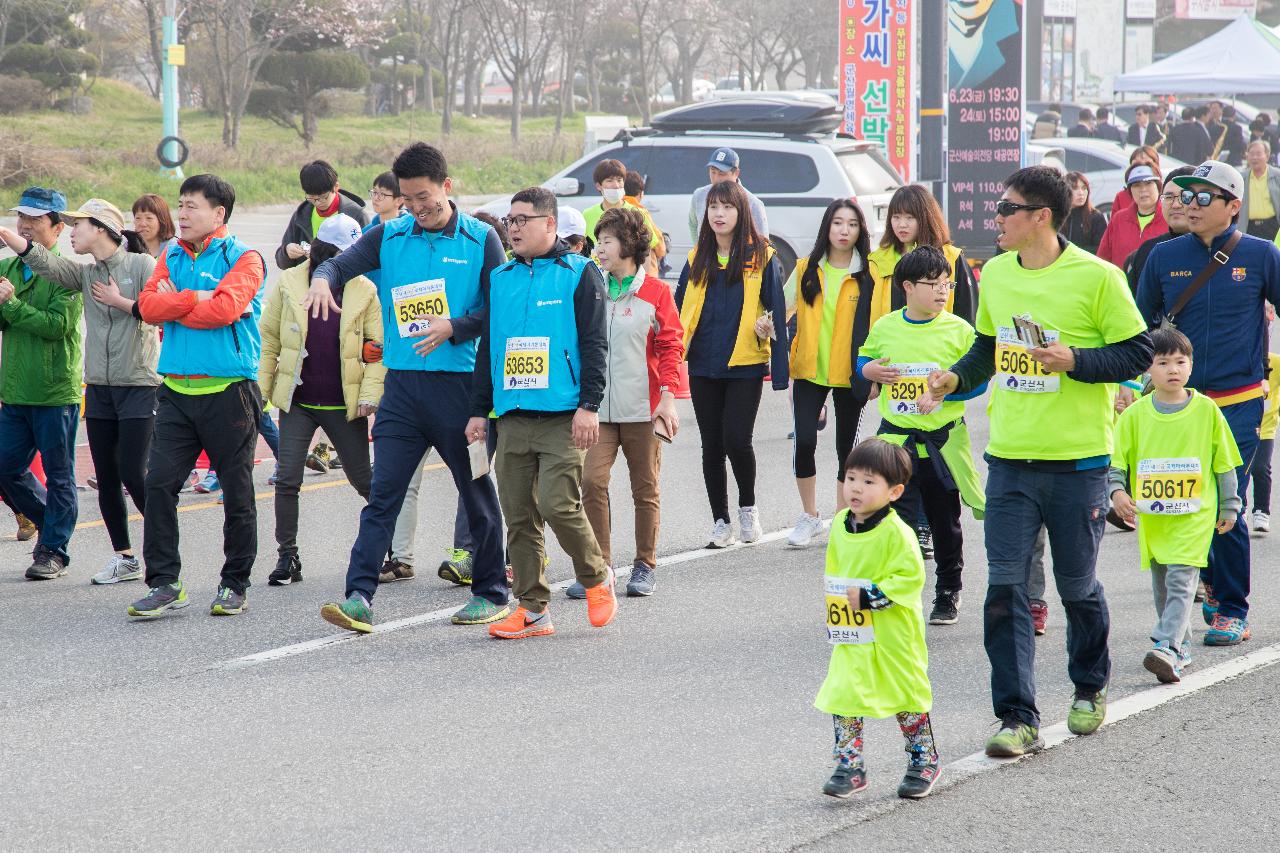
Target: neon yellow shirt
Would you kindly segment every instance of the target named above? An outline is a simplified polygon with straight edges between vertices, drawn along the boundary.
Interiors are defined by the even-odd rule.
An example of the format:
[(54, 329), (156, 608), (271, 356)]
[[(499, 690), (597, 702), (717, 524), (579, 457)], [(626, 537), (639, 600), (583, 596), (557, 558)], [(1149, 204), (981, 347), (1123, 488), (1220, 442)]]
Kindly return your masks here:
[[(583, 215), (586, 225), (587, 236), (594, 242), (596, 241), (595, 229), (604, 212), (603, 203), (599, 203), (583, 210)], [(646, 209), (624, 200), (622, 207), (640, 210), (651, 233), (650, 247), (656, 247), (660, 238), (660, 232)]]
[(1280, 421), (1280, 379), (1280, 355), (1273, 353), (1268, 353), (1269, 372), (1267, 377), (1268, 393), (1264, 403), (1264, 412), (1260, 427), (1259, 437), (1263, 440), (1274, 439), (1277, 432), (1277, 426)]
[(960, 359), (971, 347), (975, 338), (974, 329), (966, 320), (948, 312), (942, 312), (931, 320), (923, 322), (909, 320), (902, 309), (885, 315), (874, 324), (858, 354), (873, 359), (888, 358), (903, 374), (897, 383), (882, 387), (877, 401), (879, 412), (884, 419), (900, 427), (917, 429), (926, 432), (938, 429), (964, 415), (964, 401), (944, 401), (933, 413), (921, 414), (915, 410), (915, 403), (925, 392), (929, 371), (947, 368)]
[(1026, 314), (1067, 347), (1096, 348), (1125, 341), (1147, 330), (1122, 271), (1069, 242), (1057, 260), (1046, 268), (1031, 271), (1021, 266), (1014, 251), (999, 255), (985, 265), (976, 324), (977, 332), (997, 338), (995, 373), (992, 383), (991, 421), (987, 452), (998, 458), (1017, 460), (1074, 460), (1110, 454), (1112, 446), (1114, 385), (1080, 383), (1066, 375), (1040, 370), (1017, 341), (1012, 317)]

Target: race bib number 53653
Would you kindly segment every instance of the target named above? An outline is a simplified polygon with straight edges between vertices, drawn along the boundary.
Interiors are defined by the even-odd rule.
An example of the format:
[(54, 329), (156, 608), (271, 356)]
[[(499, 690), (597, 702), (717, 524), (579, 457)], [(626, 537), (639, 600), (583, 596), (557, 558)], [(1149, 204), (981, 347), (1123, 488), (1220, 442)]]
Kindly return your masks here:
[(848, 589), (868, 586), (864, 580), (835, 577), (828, 575), (825, 578), (825, 597), (827, 630), (830, 644), (866, 644), (874, 642), (874, 629), (871, 611), (858, 609), (851, 605), (848, 598)]
[(512, 390), (545, 389), (549, 387), (550, 360), (549, 355), (549, 337), (514, 337), (508, 339), (504, 357), (503, 380), (504, 389)]
[[(1060, 389), (1060, 375), (1049, 371), (1032, 358), (1029, 351), (1013, 327), (999, 327), (996, 341), (994, 386), (1003, 390), (1021, 393), (1057, 393)], [(1045, 339), (1051, 343), (1058, 340), (1058, 332), (1044, 329)]]

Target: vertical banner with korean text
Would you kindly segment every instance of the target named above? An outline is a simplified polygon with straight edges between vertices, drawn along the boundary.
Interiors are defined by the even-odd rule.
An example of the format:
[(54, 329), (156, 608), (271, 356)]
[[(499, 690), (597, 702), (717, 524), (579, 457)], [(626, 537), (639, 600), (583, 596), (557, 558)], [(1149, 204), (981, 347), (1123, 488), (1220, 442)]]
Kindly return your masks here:
[(993, 0), (989, 4), (948, 0), (948, 90), (946, 211), (953, 241), (972, 257), (988, 257), (994, 253), (995, 206), (1003, 191), (1003, 181), (1021, 166), (1024, 106), (1023, 37), (1023, 3), (1019, 0)]
[(913, 116), (914, 83), (913, 76), (914, 0), (841, 0), (840, 73), (840, 97), (843, 108), (843, 132), (881, 145), (893, 165), (908, 182), (913, 174), (915, 134)]

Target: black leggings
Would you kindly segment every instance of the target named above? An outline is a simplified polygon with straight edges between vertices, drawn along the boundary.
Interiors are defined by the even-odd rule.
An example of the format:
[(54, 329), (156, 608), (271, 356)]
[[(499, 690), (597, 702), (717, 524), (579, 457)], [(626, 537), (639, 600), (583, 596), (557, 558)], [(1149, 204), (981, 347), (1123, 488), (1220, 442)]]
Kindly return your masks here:
[(726, 456), (732, 466), (738, 489), (740, 507), (755, 506), (756, 462), (751, 440), (763, 390), (762, 378), (720, 379), (690, 376), (691, 396), (702, 445), (702, 463), (705, 483), (714, 519), (729, 521), (727, 475), (725, 465)]
[(1274, 444), (1274, 439), (1262, 439), (1259, 443), (1252, 465), (1251, 472), (1253, 487), (1253, 506), (1255, 511), (1259, 511), (1270, 515), (1272, 478), (1271, 473), (1271, 460)]
[(818, 419), (830, 391), (834, 405), (836, 428), (837, 480), (843, 480), (844, 464), (855, 442), (863, 407), (854, 397), (850, 388), (838, 387), (832, 388), (804, 380), (797, 380), (793, 383), (792, 394), (793, 419), (795, 438), (793, 467), (796, 478), (808, 478), (816, 476), (816, 459)]
[(92, 418), (86, 420), (86, 430), (98, 485), (98, 501), (102, 517), (115, 551), (131, 551), (126, 508), (122, 486), (128, 489), (131, 498), (140, 513), (144, 511), (145, 495), (145, 473), (153, 431), (154, 417), (121, 420)]

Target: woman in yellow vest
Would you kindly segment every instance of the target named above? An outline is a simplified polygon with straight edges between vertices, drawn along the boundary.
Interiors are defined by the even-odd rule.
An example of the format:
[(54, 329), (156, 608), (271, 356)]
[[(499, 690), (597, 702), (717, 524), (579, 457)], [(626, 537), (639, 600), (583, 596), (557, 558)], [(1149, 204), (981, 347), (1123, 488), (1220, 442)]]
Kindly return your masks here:
[(930, 245), (942, 250), (952, 268), (956, 286), (948, 300), (946, 310), (961, 317), (971, 324), (975, 319), (978, 295), (974, 275), (961, 250), (950, 242), (950, 234), (940, 206), (931, 193), (922, 185), (907, 185), (898, 189), (891, 198), (887, 215), (889, 226), (884, 232), (878, 248), (870, 254), (870, 270), (876, 286), (870, 315), (872, 324), (884, 315), (905, 306), (902, 289), (895, 290), (892, 285), (894, 270), (902, 256), (918, 246)]
[(829, 392), (833, 400), (836, 419), (837, 486), (835, 507), (840, 508), (844, 463), (853, 446), (869, 386), (854, 374), (854, 354), (866, 339), (870, 325), (870, 295), (874, 289), (868, 263), (870, 240), (865, 214), (852, 198), (834, 200), (825, 210), (811, 254), (799, 260), (784, 289), (789, 310), (794, 306), (796, 324), (791, 346), (792, 403), (795, 443), (793, 466), (803, 510), (787, 542), (792, 547), (806, 547), (823, 529), (816, 496), (816, 463), (817, 435)]
[(755, 503), (756, 467), (752, 436), (761, 398), (763, 377), (770, 374), (775, 391), (788, 387), (788, 354), (786, 344), (786, 311), (781, 268), (773, 250), (754, 225), (747, 196), (735, 181), (712, 185), (695, 248), (689, 254), (675, 296), (683, 329), (692, 401), (702, 443), (703, 474), (715, 524), (707, 547), (722, 548), (736, 541), (728, 510), (728, 489), (725, 462), (728, 458), (738, 487), (740, 536), (743, 542), (755, 542), (763, 533)]

